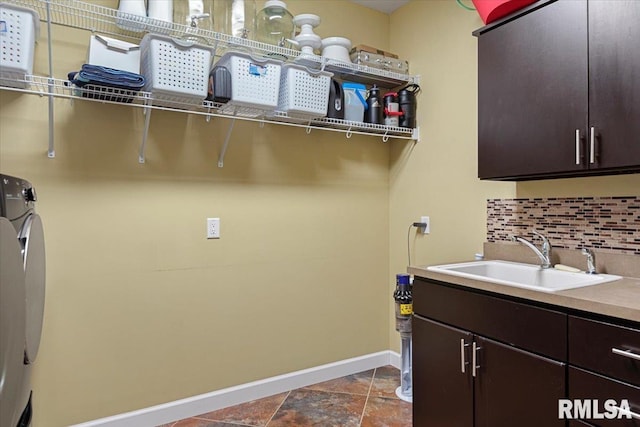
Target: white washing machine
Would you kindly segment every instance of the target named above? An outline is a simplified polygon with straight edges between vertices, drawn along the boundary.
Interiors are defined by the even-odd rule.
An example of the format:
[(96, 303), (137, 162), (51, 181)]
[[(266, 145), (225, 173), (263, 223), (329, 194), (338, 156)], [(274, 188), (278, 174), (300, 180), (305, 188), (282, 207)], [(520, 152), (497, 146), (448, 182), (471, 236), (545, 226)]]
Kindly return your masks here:
[(30, 380), (32, 367), (38, 352), (42, 328), (45, 292), (45, 253), (43, 228), (41, 218), (35, 211), (36, 194), (30, 183), (23, 179), (0, 174), (0, 427), (25, 427), (31, 424), (31, 389)]

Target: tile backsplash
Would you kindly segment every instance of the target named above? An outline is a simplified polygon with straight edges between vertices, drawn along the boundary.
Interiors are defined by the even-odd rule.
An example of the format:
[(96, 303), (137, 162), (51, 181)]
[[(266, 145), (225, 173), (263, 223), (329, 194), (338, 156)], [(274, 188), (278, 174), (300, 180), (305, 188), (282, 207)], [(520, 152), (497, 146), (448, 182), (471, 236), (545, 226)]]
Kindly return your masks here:
[(587, 246), (600, 251), (640, 255), (640, 197), (587, 197), (565, 198), (503, 199), (488, 199), (487, 204), (487, 238), (489, 242), (509, 241), (511, 235), (527, 235), (533, 230), (541, 232), (547, 236), (554, 247), (576, 249)]

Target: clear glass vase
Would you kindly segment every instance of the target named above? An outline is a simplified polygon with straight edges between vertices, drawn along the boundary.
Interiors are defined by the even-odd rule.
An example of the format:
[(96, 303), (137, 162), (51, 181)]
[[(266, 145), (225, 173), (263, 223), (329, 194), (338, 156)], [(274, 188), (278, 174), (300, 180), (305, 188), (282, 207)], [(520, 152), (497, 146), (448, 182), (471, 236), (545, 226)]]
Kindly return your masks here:
[(173, 19), (174, 23), (187, 26), (192, 29), (199, 29), (203, 30), (214, 31), (214, 0), (174, 0), (173, 11)]
[(255, 37), (256, 0), (215, 0), (214, 7), (214, 28), (217, 32), (231, 35), (236, 37), (254, 39)]
[(285, 2), (280, 0), (267, 0), (263, 9), (258, 12), (256, 16), (256, 27), (255, 36), (257, 41), (277, 46), (291, 48), (290, 41), (294, 35), (293, 15), (287, 10)]

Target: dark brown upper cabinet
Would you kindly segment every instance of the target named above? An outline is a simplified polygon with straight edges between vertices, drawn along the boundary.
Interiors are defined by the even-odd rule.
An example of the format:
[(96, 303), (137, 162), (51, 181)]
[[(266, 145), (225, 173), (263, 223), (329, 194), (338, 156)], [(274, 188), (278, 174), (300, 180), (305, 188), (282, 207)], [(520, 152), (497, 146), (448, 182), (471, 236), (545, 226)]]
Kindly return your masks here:
[(522, 12), (474, 32), (478, 39), (478, 175), (481, 179), (514, 180), (636, 172), (640, 171), (640, 51), (637, 46), (640, 39), (640, 0), (559, 0), (538, 2)]

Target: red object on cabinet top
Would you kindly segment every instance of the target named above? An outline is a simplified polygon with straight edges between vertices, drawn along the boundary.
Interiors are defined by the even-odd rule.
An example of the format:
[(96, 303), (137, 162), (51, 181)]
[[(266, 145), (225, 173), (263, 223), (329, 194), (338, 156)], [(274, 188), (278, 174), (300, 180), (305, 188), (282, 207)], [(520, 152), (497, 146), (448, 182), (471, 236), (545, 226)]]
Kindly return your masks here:
[(478, 13), (485, 24), (488, 24), (526, 6), (535, 2), (537, 0), (472, 0), (475, 7)]

